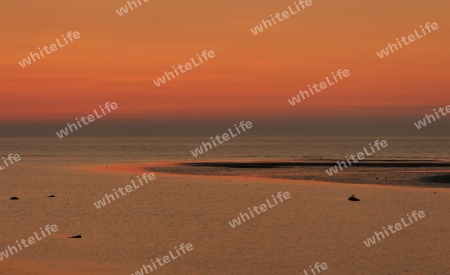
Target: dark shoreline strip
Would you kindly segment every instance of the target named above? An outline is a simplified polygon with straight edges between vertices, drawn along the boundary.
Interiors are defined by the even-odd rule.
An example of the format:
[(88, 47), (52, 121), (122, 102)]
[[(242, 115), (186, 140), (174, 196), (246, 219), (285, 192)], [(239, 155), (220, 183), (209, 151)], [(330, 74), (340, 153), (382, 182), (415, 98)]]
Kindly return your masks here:
[[(211, 167), (234, 168), (254, 168), (258, 169), (291, 167), (302, 166), (332, 166), (336, 165), (336, 161), (331, 160), (329, 161), (310, 161), (288, 162), (204, 162), (182, 163), (177, 164), (183, 166), (202, 167)], [(357, 163), (352, 163), (352, 166), (367, 167), (383, 167), (387, 168), (408, 167), (428, 167), (450, 167), (450, 162), (430, 161), (377, 161), (360, 161)]]

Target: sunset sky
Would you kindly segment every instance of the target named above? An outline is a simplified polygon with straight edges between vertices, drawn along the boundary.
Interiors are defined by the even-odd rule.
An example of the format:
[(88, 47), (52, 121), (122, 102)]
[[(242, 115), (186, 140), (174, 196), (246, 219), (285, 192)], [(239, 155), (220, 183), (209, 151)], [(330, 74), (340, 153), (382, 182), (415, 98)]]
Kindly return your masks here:
[[(79, 117), (88, 115), (102, 103), (116, 101), (120, 108), (106, 119), (113, 121), (132, 120), (175, 123), (223, 120), (238, 121), (251, 119), (269, 123), (280, 121), (329, 121), (339, 119), (353, 121), (398, 119), (410, 123), (408, 127), (435, 108), (450, 104), (449, 52), (450, 46), (449, 18), (450, 2), (446, 0), (378, 0), (313, 0), (313, 5), (257, 35), (249, 30), (272, 14), (285, 12), (294, 0), (196, 1), (152, 0), (120, 17), (115, 10), (126, 4), (125, 0), (46, 0), (20, 1), (4, 1), (0, 14), (2, 46), (0, 65), (1, 76), (0, 95), (0, 124), (62, 122), (61, 127)], [(351, 76), (293, 107), (287, 101), (309, 85), (319, 82), (339, 69), (349, 69)], [(158, 88), (152, 81), (179, 64), (184, 64), (204, 50), (212, 50), (217, 54), (214, 58)], [(439, 29), (382, 59), (375, 54), (401, 36), (407, 36), (427, 22), (438, 22)], [(80, 31), (81, 38), (23, 68), (17, 63), (39, 48), (51, 44), (69, 31)]]

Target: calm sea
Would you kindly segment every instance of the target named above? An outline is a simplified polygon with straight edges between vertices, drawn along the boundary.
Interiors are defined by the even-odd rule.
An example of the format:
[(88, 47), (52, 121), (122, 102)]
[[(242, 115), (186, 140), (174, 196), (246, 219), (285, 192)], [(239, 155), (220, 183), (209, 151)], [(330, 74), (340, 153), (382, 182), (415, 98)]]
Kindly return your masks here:
[[(21, 155), (23, 161), (63, 163), (125, 163), (155, 161), (174, 161), (181, 160), (185, 161), (224, 160), (280, 160), (343, 159), (345, 155), (355, 154), (361, 151), (371, 143), (381, 137), (367, 137), (363, 138), (341, 137), (337, 138), (329, 137), (287, 138), (261, 138), (257, 139), (243, 138), (234, 138), (212, 149), (195, 159), (190, 152), (201, 145), (201, 143), (210, 141), (209, 137), (199, 138), (125, 138), (121, 139), (101, 138), (68, 138), (60, 139), (56, 137), (52, 139), (0, 139), (0, 151), (1, 157), (10, 153), (17, 153)], [(401, 137), (382, 137), (389, 142), (387, 147), (370, 157), (374, 159), (390, 159), (394, 160), (413, 159), (436, 160), (449, 160), (450, 144), (448, 137), (409, 138)]]
[[(233, 239), (233, 246), (228, 239), (233, 237), (226, 222), (253, 201), (264, 200), (268, 195), (279, 191), (275, 183), (262, 185), (257, 188), (229, 184), (223, 185), (224, 180), (199, 177), (193, 185), (190, 178), (160, 176), (155, 169), (156, 180), (149, 185), (124, 196), (101, 209), (96, 209), (92, 204), (114, 189), (129, 184), (134, 173), (108, 173), (83, 170), (80, 166), (141, 163), (148, 163), (160, 161), (197, 161), (316, 160), (341, 159), (346, 155), (357, 153), (377, 138), (276, 138), (252, 139), (240, 138), (232, 139), (195, 159), (190, 152), (210, 138), (183, 139), (179, 138), (139, 138), (135, 139), (65, 138), (61, 140), (56, 137), (52, 139), (0, 139), (0, 156), (19, 153), (22, 160), (0, 172), (0, 250), (5, 250), (8, 245), (14, 245), (16, 240), (33, 236), (34, 232), (48, 224), (57, 224), (59, 230), (53, 238), (45, 239), (11, 257), (87, 274), (130, 274), (151, 260), (165, 255), (175, 246), (192, 242), (195, 254), (202, 250), (201, 255), (187, 255), (157, 270), (157, 274), (235, 274), (232, 270), (241, 269), (243, 274), (259, 274), (268, 268), (301, 269), (304, 265), (312, 263), (313, 258), (299, 265), (292, 261), (285, 265), (279, 265), (279, 259), (285, 258), (285, 251), (280, 251), (274, 259), (264, 254), (263, 266), (256, 271), (252, 259), (259, 253), (272, 251), (277, 245), (263, 234), (253, 240), (254, 247), (246, 259), (236, 256), (236, 245), (243, 242), (239, 239)], [(449, 139), (441, 138), (408, 139), (391, 137), (386, 139), (389, 145), (372, 157), (383, 159), (448, 160)], [(327, 177), (323, 167), (315, 169), (289, 168), (256, 171), (245, 169), (220, 169), (199, 171), (184, 167), (174, 167), (174, 173), (243, 175), (296, 178), (305, 177), (312, 179)], [(348, 182), (369, 181), (375, 177), (398, 184), (394, 179), (405, 179), (404, 175), (396, 172), (353, 171), (353, 176), (342, 180)], [(0, 272), (9, 269), (1, 265), (12, 259), (5, 259), (0, 265)], [(270, 227), (273, 219), (259, 219)], [(66, 237), (81, 234), (83, 239), (70, 239)], [(277, 273), (273, 269), (270, 274), (293, 274), (289, 271)], [(303, 211), (299, 212), (291, 217), (301, 219)], [(20, 197), (18, 201), (8, 200), (13, 196)], [(259, 247), (267, 242), (271, 243), (264, 249)], [(298, 254), (299, 259), (305, 258), (308, 254)], [(295, 247), (290, 249), (288, 254), (297, 251)], [(317, 255), (313, 261), (324, 260)], [(268, 239), (265, 243), (260, 243), (260, 238)], [(235, 264), (231, 270), (229, 264)]]

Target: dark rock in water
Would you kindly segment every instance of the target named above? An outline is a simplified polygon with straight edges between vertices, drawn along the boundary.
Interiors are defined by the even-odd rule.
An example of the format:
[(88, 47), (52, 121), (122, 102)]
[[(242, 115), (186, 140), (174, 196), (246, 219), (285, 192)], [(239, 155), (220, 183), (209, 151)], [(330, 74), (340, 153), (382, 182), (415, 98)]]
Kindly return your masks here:
[(69, 237), (70, 238), (82, 238), (82, 236), (81, 235), (78, 235)]
[(19, 198), (17, 197), (11, 197), (10, 200), (19, 200)]
[(50, 197), (55, 197), (55, 195), (49, 195), (51, 196), (47, 196)]
[(354, 194), (352, 196), (348, 198), (348, 200), (353, 201), (360, 201), (360, 199), (356, 198)]

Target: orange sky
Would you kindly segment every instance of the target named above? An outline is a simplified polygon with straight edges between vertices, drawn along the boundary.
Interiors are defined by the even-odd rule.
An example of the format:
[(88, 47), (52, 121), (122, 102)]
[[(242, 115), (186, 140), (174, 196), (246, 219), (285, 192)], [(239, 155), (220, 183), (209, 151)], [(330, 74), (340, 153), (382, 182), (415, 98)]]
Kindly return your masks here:
[[(399, 0), (362, 1), (358, 0), (313, 0), (313, 5), (255, 36), (249, 30), (271, 14), (287, 10), (294, 0), (196, 1), (152, 0), (121, 17), (114, 11), (127, 3), (122, 0), (6, 1), (0, 11), (2, 46), (0, 65), (1, 78), (0, 93), (0, 122), (27, 121), (70, 120), (92, 113), (93, 109), (106, 102), (118, 102), (119, 108), (108, 119), (162, 119), (233, 118), (244, 119), (248, 117), (271, 118), (286, 118), (387, 117), (421, 118), (433, 108), (450, 104), (448, 68), (450, 43), (448, 13), (450, 6), (449, 1)], [(348, 69), (352, 76), (293, 107), (286, 101), (308, 86), (319, 81), (339, 69)], [(439, 29), (381, 60), (375, 53), (397, 38), (408, 35), (427, 22), (438, 22)], [(153, 81), (175, 65), (184, 64), (204, 50), (214, 50), (216, 57), (159, 87), (154, 86)], [(18, 62), (45, 45), (49, 45), (68, 31), (79, 31), (82, 37), (25, 68), (20, 67)]]

